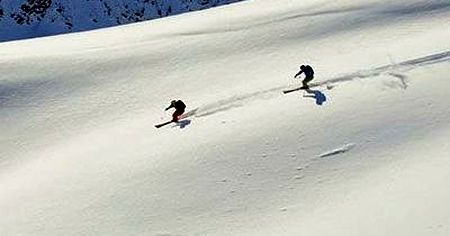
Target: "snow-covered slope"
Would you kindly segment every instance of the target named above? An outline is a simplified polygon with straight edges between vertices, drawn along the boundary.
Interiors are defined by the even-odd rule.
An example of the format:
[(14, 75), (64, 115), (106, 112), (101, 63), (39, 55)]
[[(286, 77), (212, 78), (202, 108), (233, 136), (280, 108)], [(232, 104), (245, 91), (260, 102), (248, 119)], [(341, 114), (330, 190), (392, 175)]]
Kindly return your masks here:
[[(450, 18), (450, 3), (446, 1), (405, 1), (253, 0), (159, 20), (81, 33), (0, 44), (0, 213), (0, 235), (362, 235), (450, 235), (450, 121), (450, 31), (446, 29)], [(183, 123), (155, 129), (153, 125), (170, 119), (170, 113), (163, 111), (171, 99), (181, 99), (187, 103), (191, 115)], [(315, 86), (310, 93), (304, 91), (282, 94), (283, 89), (297, 87), (301, 82), (292, 78), (301, 63), (311, 64), (316, 70)]]
[(191, 11), (204, 9), (212, 7), (239, 1), (240, 0), (132, 0), (79, 0), (75, 1), (69, 0), (0, 0), (0, 42), (4, 41), (37, 37), (65, 33), (82, 31), (143, 21)]

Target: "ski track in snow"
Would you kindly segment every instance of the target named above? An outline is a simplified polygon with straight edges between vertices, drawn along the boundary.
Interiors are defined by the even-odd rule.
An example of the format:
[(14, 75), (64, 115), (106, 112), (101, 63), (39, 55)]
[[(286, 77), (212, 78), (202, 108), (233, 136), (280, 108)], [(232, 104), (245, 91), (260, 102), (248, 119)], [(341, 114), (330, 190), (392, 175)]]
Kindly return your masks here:
[(438, 53), (421, 57), (414, 59), (404, 61), (396, 64), (392, 64), (383, 66), (368, 70), (364, 70), (353, 73), (346, 75), (341, 76), (325, 81), (317, 83), (312, 83), (312, 86), (321, 86), (327, 84), (335, 84), (350, 81), (357, 79), (365, 79), (374, 77), (379, 76), (383, 74), (387, 74), (399, 79), (404, 83), (404, 77), (394, 71), (399, 71), (406, 72), (421, 67), (450, 61), (450, 51), (446, 51), (444, 52)]
[[(356, 80), (368, 79), (385, 74), (394, 77), (400, 81), (402, 89), (407, 89), (408, 85), (406, 81), (406, 76), (398, 72), (407, 72), (420, 67), (441, 63), (446, 63), (450, 62), (450, 51), (446, 51), (439, 53), (433, 54), (413, 59), (403, 61), (403, 62), (382, 66), (367, 70), (363, 70), (340, 76), (331, 79), (313, 83), (310, 84), (310, 88), (326, 86), (328, 90), (333, 88), (339, 84)], [(291, 89), (291, 87), (285, 86), (281, 86), (242, 95), (236, 95), (226, 99), (221, 100), (201, 106), (189, 111), (184, 117), (203, 117), (213, 115), (217, 113), (229, 110), (234, 108), (241, 107), (245, 104), (257, 99), (268, 99), (283, 95), (280, 91), (287, 89)]]

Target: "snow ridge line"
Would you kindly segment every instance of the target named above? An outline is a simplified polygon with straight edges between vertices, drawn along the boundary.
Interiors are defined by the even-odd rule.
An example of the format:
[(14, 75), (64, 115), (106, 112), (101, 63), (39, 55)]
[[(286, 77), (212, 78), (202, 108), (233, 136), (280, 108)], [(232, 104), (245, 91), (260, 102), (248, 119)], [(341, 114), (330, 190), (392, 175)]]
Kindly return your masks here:
[(344, 145), (343, 146), (332, 150), (321, 154), (318, 156), (321, 158), (323, 158), (340, 154), (344, 153), (349, 151), (355, 147), (355, 144), (351, 143)]
[(296, 20), (301, 18), (316, 17), (331, 15), (336, 15), (344, 13), (350, 13), (363, 14), (367, 15), (368, 13), (362, 10), (370, 10), (369, 12), (374, 15), (384, 18), (388, 15), (401, 16), (405, 16), (417, 14), (419, 11), (424, 16), (431, 12), (441, 11), (449, 9), (450, 3), (444, 2), (434, 2), (430, 1), (425, 3), (416, 3), (407, 5), (403, 4), (391, 6), (386, 6), (386, 4), (380, 5), (376, 5), (372, 4), (364, 6), (355, 6), (337, 9), (326, 9), (319, 11), (288, 15), (277, 19), (262, 19), (261, 22), (251, 24), (244, 26), (237, 26), (210, 28), (212, 29), (185, 32), (174, 34), (174, 36), (197, 36), (206, 35), (238, 32), (254, 28), (267, 26), (275, 23), (279, 23), (292, 20)]

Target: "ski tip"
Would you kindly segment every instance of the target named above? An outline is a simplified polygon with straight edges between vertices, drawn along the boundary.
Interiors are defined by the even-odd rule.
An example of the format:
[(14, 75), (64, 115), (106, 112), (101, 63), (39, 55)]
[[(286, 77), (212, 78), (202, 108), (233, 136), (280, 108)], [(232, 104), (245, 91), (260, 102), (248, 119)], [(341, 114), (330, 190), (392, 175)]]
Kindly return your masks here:
[(156, 128), (160, 128), (173, 122), (174, 121), (170, 121), (160, 124), (155, 125)]

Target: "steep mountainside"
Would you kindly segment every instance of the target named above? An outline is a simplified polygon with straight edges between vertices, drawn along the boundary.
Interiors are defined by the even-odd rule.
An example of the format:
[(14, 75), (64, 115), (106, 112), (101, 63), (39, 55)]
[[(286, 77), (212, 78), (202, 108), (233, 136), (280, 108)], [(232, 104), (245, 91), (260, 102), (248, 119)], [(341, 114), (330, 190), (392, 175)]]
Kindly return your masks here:
[[(0, 236), (328, 236), (450, 236), (450, 30), (446, 30), (450, 17), (450, 0), (378, 0), (250, 0), (217, 8), (150, 21), (77, 33), (0, 43)], [(300, 87), (304, 75), (293, 79), (301, 64), (310, 64), (316, 73), (310, 90), (299, 90), (286, 94), (282, 91)], [(170, 120), (174, 109), (165, 110), (172, 99), (182, 99), (186, 105), (186, 118), (158, 129), (153, 126)]]

